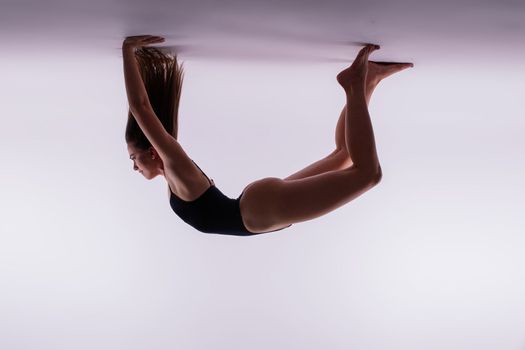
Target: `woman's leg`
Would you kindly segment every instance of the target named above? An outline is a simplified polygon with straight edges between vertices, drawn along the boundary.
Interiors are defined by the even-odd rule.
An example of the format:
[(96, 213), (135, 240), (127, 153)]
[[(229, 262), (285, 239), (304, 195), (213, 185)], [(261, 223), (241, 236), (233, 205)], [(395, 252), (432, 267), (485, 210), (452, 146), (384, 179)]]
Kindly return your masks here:
[[(384, 62), (369, 61), (365, 87), (365, 95), (366, 105), (369, 106), (372, 95), (378, 84), (387, 77), (393, 74), (414, 66), (412, 63)], [(336, 130), (336, 141), (337, 149), (344, 149), (348, 158), (350, 158), (350, 165), (353, 164), (346, 145), (347, 131), (348, 126), (346, 122), (347, 105), (344, 106), (339, 119)], [(348, 93), (347, 95), (347, 101), (348, 99)]]
[(369, 54), (377, 47), (373, 45), (368, 45), (361, 50), (351, 66), (338, 75), (338, 80), (345, 90), (348, 107), (345, 114), (346, 122), (346, 143), (348, 151), (355, 165), (338, 171), (331, 171), (302, 179), (286, 181), (278, 179), (263, 179), (260, 184), (247, 189), (241, 203), (241, 213), (249, 230), (253, 232), (264, 232), (280, 228), (295, 223), (310, 220), (330, 212), (354, 199), (374, 186), (380, 181), (381, 171), (375, 145), (374, 136), (366, 101), (365, 85), (367, 73), (367, 63)]
[(352, 164), (347, 151), (346, 148), (336, 148), (334, 151), (322, 159), (315, 162), (285, 178), (282, 180), (295, 180), (317, 175), (323, 173), (330, 171), (344, 169)]
[[(353, 163), (346, 146), (346, 134), (345, 130), (347, 105), (345, 105), (342, 110), (336, 125), (335, 136), (335, 149), (328, 155), (322, 159), (315, 162), (283, 179), (285, 180), (295, 180), (335, 170), (341, 170), (350, 167)], [(373, 92), (381, 80), (393, 74), (409, 67), (414, 66), (410, 63), (393, 63), (369, 62), (368, 67), (368, 73), (365, 87), (366, 91), (365, 97), (367, 105), (369, 105)]]
[[(335, 136), (335, 141), (336, 145), (335, 150), (324, 158), (313, 163), (301, 170), (285, 178), (284, 180), (294, 180), (316, 175), (322, 173), (335, 170), (339, 170), (350, 167), (352, 164), (352, 160), (348, 152), (345, 139), (345, 130), (347, 105), (345, 105), (342, 110), (336, 125)], [(377, 85), (377, 83), (368, 85), (366, 96), (367, 104), (370, 99), (374, 89)]]
[(368, 70), (368, 57), (372, 51), (379, 49), (379, 46), (373, 45), (368, 45), (362, 49), (351, 66), (338, 74), (337, 79), (345, 91), (347, 101), (346, 118), (345, 139), (348, 152), (354, 164), (353, 167), (365, 172), (375, 174), (380, 174), (379, 162), (376, 150), (375, 141), (366, 98), (366, 82)]

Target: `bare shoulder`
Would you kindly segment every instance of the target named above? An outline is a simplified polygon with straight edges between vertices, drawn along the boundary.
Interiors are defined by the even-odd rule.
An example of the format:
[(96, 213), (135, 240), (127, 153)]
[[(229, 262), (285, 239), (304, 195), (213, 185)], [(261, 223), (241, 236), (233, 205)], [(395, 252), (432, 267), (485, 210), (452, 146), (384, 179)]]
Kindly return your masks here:
[(174, 193), (183, 200), (190, 201), (197, 198), (208, 189), (210, 185), (206, 176), (204, 175), (190, 158), (186, 156), (185, 158), (180, 157), (178, 162), (174, 161), (171, 159), (164, 161), (164, 175), (169, 187), (168, 190)]

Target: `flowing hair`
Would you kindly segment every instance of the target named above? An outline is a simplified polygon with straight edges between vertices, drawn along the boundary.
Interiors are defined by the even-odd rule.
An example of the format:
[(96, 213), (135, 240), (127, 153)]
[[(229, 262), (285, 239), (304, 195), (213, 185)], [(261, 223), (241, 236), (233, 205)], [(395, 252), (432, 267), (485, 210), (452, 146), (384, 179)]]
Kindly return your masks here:
[[(156, 115), (168, 133), (177, 139), (178, 131), (178, 113), (183, 77), (183, 67), (177, 63), (177, 56), (169, 53), (165, 53), (156, 48), (150, 47), (144, 47), (136, 50), (135, 55), (148, 96), (151, 105)], [(152, 146), (150, 142), (145, 135), (131, 112), (129, 110), (125, 134), (125, 138), (126, 142), (140, 149), (145, 150)]]

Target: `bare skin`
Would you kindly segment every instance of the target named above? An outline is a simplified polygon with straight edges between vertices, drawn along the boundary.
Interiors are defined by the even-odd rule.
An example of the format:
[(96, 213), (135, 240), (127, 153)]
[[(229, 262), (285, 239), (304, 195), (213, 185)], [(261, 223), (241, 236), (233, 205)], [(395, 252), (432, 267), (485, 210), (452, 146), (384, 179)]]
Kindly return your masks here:
[(334, 210), (356, 198), (380, 182), (382, 174), (376, 151), (374, 137), (368, 109), (368, 104), (374, 90), (382, 79), (402, 70), (414, 66), (410, 63), (384, 64), (368, 62), (368, 55), (380, 47), (373, 45), (368, 45), (360, 51), (352, 65), (338, 74), (337, 80), (345, 91), (347, 102), (340, 116), (336, 129), (336, 150), (323, 159), (284, 179), (274, 178), (261, 179), (247, 186), (240, 203), (242, 216), (246, 226), (252, 233), (262, 233), (279, 229), (292, 224), (313, 219)]
[[(335, 150), (326, 157), (285, 178), (287, 180), (303, 178), (334, 170), (340, 170), (353, 164), (346, 146), (345, 136), (346, 104), (342, 110), (337, 123), (335, 134), (335, 142), (336, 146)], [(133, 163), (133, 170), (137, 171), (143, 175), (148, 180), (154, 178), (159, 175), (166, 176), (163, 162), (161, 158), (153, 147), (147, 150), (142, 150), (138, 149), (132, 145), (128, 145), (128, 152)], [(369, 61), (366, 88), (366, 100), (368, 105), (375, 88), (385, 78), (406, 68), (413, 67), (413, 63), (399, 63), (379, 64)], [(196, 192), (202, 192), (202, 188), (200, 190)], [(174, 188), (178, 186), (171, 186)]]
[[(368, 110), (368, 106), (372, 93), (379, 82), (387, 76), (414, 65), (407, 63), (376, 63), (368, 61), (368, 57), (372, 51), (379, 49), (378, 45), (367, 45), (359, 53), (351, 66), (338, 74), (337, 79), (345, 93), (347, 101), (338, 121), (336, 129), (336, 150), (323, 159), (284, 179), (269, 177), (254, 182), (245, 187), (240, 203), (240, 209), (243, 221), (248, 230), (255, 234), (276, 230), (292, 224), (313, 219), (334, 210), (356, 198), (380, 182), (382, 174), (376, 150), (373, 131)], [(194, 164), (177, 141), (166, 134), (160, 126), (155, 127), (155, 123), (159, 123), (147, 105), (131, 102), (144, 100), (145, 96), (143, 87), (130, 51), (132, 47), (164, 41), (161, 37), (145, 36), (127, 37), (123, 46), (126, 83), (130, 105), (135, 107), (134, 115), (152, 143), (157, 146), (144, 150), (137, 149), (132, 145), (128, 145), (128, 151), (134, 163), (134, 169), (148, 179), (161, 175), (165, 177), (171, 190), (184, 200), (191, 201), (203, 194), (210, 186), (207, 178)]]
[[(334, 170), (341, 170), (345, 168), (350, 167), (353, 163), (347, 150), (345, 138), (346, 104), (341, 111), (336, 127), (335, 136), (335, 142), (336, 146), (334, 151), (324, 158), (285, 178), (287, 180), (298, 179)], [(366, 85), (366, 100), (368, 105), (375, 89), (380, 82), (385, 78), (393, 74), (408, 68), (413, 67), (413, 63), (395, 63), (379, 64), (369, 60), (368, 73)]]

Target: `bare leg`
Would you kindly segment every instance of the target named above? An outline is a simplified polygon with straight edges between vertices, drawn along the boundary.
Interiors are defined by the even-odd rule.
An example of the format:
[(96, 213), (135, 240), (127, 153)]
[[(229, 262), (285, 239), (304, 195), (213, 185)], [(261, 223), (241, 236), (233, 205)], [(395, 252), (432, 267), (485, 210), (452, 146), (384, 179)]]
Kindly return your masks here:
[[(342, 110), (338, 119), (335, 132), (335, 140), (336, 148), (330, 154), (285, 178), (283, 180), (296, 180), (330, 171), (339, 170), (350, 167), (353, 163), (348, 151), (346, 144), (346, 121), (347, 105), (345, 105)], [(368, 61), (368, 73), (366, 81), (366, 90), (365, 97), (367, 105), (369, 104), (372, 94), (379, 83), (385, 78), (397, 72), (413, 66), (413, 63), (400, 63), (380, 62)]]
[[(348, 153), (348, 149), (346, 146), (346, 121), (347, 105), (346, 103), (341, 112), (337, 123), (335, 135), (336, 145), (336, 150), (343, 150), (346, 155), (349, 159), (351, 163), (350, 155)], [(377, 86), (378, 82), (373, 82), (367, 79), (365, 98), (368, 106), (373, 92)]]
[[(345, 133), (346, 115), (347, 105), (345, 105), (340, 115), (336, 126), (335, 137), (336, 149), (331, 153), (325, 157), (315, 162), (295, 173), (285, 178), (285, 180), (294, 180), (316, 175), (328, 171), (339, 170), (350, 167), (353, 163), (346, 146)], [(380, 80), (376, 74), (371, 74), (369, 79), (367, 79), (366, 94), (366, 100), (368, 104), (372, 94), (381, 79)]]
[(247, 228), (253, 233), (261, 233), (283, 228), (290, 224), (310, 220), (330, 212), (355, 199), (380, 182), (381, 176), (381, 170), (376, 150), (372, 126), (367, 105), (365, 88), (368, 69), (367, 65), (368, 57), (372, 51), (380, 48), (375, 45), (368, 45), (360, 51), (353, 64), (347, 69), (338, 74), (337, 79), (346, 92), (347, 104), (350, 108), (346, 109), (345, 117), (346, 129), (345, 141), (348, 152), (354, 161), (353, 166), (340, 170), (326, 172), (300, 179), (287, 181), (276, 178), (265, 178), (248, 186), (244, 196), (240, 203), (242, 217)]
[[(412, 63), (379, 62), (378, 62), (370, 61), (368, 63), (368, 72), (366, 82), (366, 90), (365, 97), (367, 105), (369, 105), (373, 92), (379, 83), (385, 78), (395, 73), (413, 66)], [(345, 129), (346, 119), (346, 112), (347, 104), (342, 109), (339, 119), (337, 123), (335, 136), (336, 142), (336, 149), (343, 149), (349, 160), (350, 164), (352, 162), (350, 156), (347, 151), (346, 142), (346, 133)]]
[(380, 169), (379, 160), (377, 154), (373, 131), (367, 104), (366, 93), (366, 84), (368, 72), (368, 57), (372, 51), (379, 49), (378, 45), (368, 45), (361, 50), (351, 66), (338, 74), (337, 79), (345, 91), (347, 100), (347, 104), (350, 108), (346, 108), (346, 120), (345, 139), (348, 152), (354, 164), (354, 167), (366, 172), (379, 173)]

